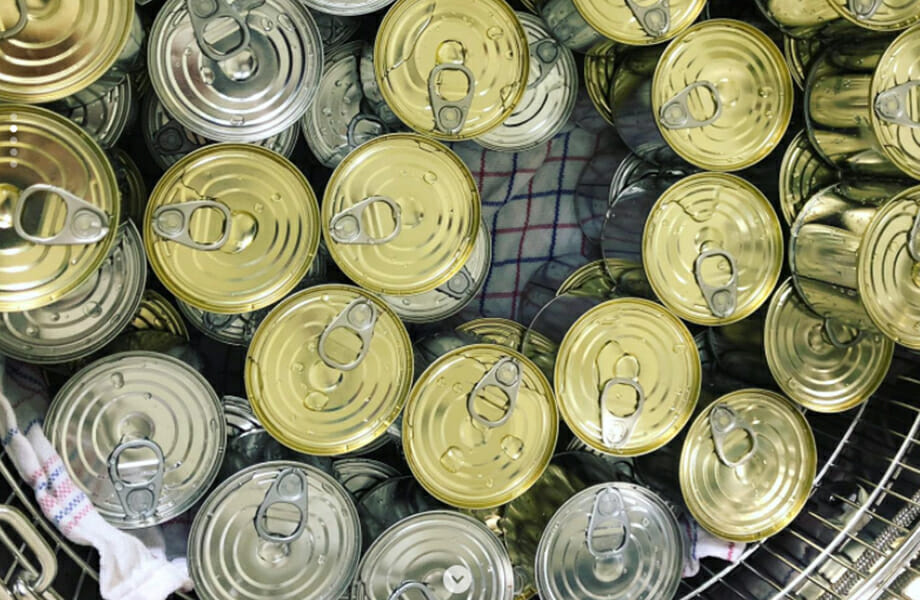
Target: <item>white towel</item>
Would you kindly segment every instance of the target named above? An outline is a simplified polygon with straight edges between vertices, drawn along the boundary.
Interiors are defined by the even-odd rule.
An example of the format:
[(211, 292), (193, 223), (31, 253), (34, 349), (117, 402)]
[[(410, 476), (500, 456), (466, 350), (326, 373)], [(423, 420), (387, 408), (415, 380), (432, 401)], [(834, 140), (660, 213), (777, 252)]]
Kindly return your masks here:
[(718, 558), (733, 563), (738, 562), (746, 549), (746, 544), (725, 540), (714, 536), (701, 527), (693, 518), (684, 513), (679, 520), (682, 532), (685, 537), (685, 548), (687, 552), (684, 563), (683, 578), (694, 577), (700, 571), (700, 560), (704, 558)]

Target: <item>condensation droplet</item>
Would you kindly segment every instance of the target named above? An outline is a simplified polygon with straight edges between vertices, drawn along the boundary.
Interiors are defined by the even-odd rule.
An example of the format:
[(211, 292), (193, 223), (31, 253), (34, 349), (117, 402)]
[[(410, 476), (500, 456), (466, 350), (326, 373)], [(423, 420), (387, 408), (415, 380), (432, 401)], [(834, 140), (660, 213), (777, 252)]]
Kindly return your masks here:
[(325, 394), (313, 391), (306, 395), (303, 401), (304, 407), (310, 410), (319, 411), (323, 410), (329, 404), (329, 397)]
[(328, 107), (323, 107), (321, 113), (325, 116), (331, 116), (333, 112), (331, 108), (327, 106)]
[(463, 455), (462, 451), (456, 446), (451, 446), (440, 456), (440, 462), (446, 470), (452, 473), (458, 472), (462, 468)]
[(299, 362), (296, 362), (292, 364), (292, 370), (299, 373), (303, 372), (305, 368), (303, 364)]
[(83, 307), (83, 311), (86, 316), (97, 317), (102, 314), (102, 310), (98, 302), (91, 301), (86, 303)]
[(61, 317), (60, 313), (55, 312), (50, 317), (53, 322), (57, 322), (59, 321)]
[(230, 121), (231, 125), (236, 126), (241, 126), (245, 124), (245, 118), (241, 116), (237, 115), (235, 115), (231, 117)]
[(112, 385), (116, 388), (120, 388), (124, 386), (124, 376), (120, 373), (117, 372), (112, 374), (110, 378)]
[(26, 329), (26, 334), (31, 337), (37, 337), (39, 332), (38, 328), (30, 325)]
[(274, 23), (268, 18), (263, 16), (260, 21), (261, 27), (262, 25), (263, 30), (267, 32), (272, 30), (274, 27)]
[(523, 452), (524, 444), (520, 438), (512, 435), (505, 435), (501, 441), (501, 447), (506, 455), (513, 460), (518, 460), (521, 456)]
[(14, 144), (18, 142), (18, 137), (14, 135), (10, 137), (9, 141)]
[(255, 212), (259, 213), (263, 212), (265, 206), (261, 203), (256, 203), (253, 208)]
[(215, 76), (213, 70), (209, 67), (202, 67), (199, 72), (202, 80), (204, 83), (209, 85), (214, 82)]
[(430, 184), (434, 184), (438, 179), (437, 175), (433, 171), (428, 171), (423, 175), (423, 179), (426, 183)]
[(496, 40), (500, 39), (504, 34), (503, 30), (499, 27), (494, 26), (487, 29), (487, 35), (489, 39)]
[(281, 194), (276, 192), (277, 193), (272, 194), (271, 196), (271, 200), (275, 202), (276, 202), (280, 201), (282, 197)]

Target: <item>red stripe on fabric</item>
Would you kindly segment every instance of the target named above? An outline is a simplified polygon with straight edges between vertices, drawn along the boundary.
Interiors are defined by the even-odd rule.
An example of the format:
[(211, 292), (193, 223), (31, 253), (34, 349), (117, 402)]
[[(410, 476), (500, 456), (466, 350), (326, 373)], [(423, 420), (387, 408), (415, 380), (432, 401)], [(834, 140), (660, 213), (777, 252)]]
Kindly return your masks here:
[(87, 503), (83, 508), (76, 512), (70, 522), (62, 528), (62, 532), (67, 535), (75, 528), (78, 526), (82, 519), (88, 515), (92, 509), (92, 505)]
[(727, 559), (730, 563), (733, 559), (735, 546), (734, 542), (729, 542), (728, 549), (728, 555)]

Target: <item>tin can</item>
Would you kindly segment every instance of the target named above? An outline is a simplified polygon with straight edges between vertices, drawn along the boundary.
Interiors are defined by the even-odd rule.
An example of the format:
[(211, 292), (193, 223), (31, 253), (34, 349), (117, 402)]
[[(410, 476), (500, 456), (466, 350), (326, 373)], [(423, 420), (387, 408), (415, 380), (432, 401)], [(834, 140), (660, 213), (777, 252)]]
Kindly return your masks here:
[(628, 483), (602, 483), (579, 492), (566, 502), (551, 519), (540, 541), (536, 561), (536, 580), (541, 600), (561, 600), (579, 597), (606, 599), (649, 598), (672, 598), (677, 591), (683, 566), (684, 542), (676, 517), (666, 503), (650, 490)]
[(603, 302), (608, 298), (569, 293), (554, 297), (541, 307), (527, 327), (522, 343), (522, 353), (536, 363), (539, 356), (540, 368), (552, 383), (554, 376), (555, 364), (559, 347), (568, 331), (579, 317)]
[(833, 8), (831, 0), (756, 0), (756, 4), (767, 19), (783, 32), (787, 36), (798, 39), (804, 39), (815, 38), (827, 28), (837, 26), (842, 16)]
[(920, 122), (907, 113), (906, 104), (912, 87), (910, 65), (915, 61), (910, 54), (920, 36), (919, 30), (913, 28), (889, 44), (889, 38), (873, 38), (862, 40), (857, 44), (839, 43), (829, 48), (816, 59), (806, 84), (805, 113), (811, 142), (822, 157), (842, 170), (863, 175), (920, 178), (920, 160), (915, 156), (920, 150), (920, 145), (912, 137)]
[(441, 501), (461, 508), (480, 509), (496, 507), (521, 495), (539, 478), (551, 458), (558, 432), (558, 417), (551, 386), (536, 365), (519, 353), (495, 345), (475, 344), (456, 349), (440, 357), (419, 378), (411, 390), (403, 418), (403, 442), (406, 458), (412, 472), (426, 490)]
[(422, 0), (398, 0), (388, 11), (377, 32), (373, 61), (377, 83), (388, 107), (411, 129), (437, 139), (448, 140), (474, 139), (497, 128), (509, 118), (524, 95), (529, 71), (529, 54), (525, 32), (512, 9), (503, 0), (443, 0), (435, 4)]
[(97, 271), (115, 242), (121, 210), (115, 175), (110, 162), (94, 140), (74, 123), (48, 110), (24, 105), (0, 104), (0, 132), (3, 136), (3, 151), (0, 157), (0, 212), (4, 233), (0, 246), (3, 256), (0, 266), (0, 312), (23, 312), (49, 305), (73, 291)]
[(797, 294), (790, 280), (786, 280), (778, 289), (770, 304), (764, 329), (763, 346), (769, 368), (777, 384), (793, 400), (806, 408), (820, 412), (838, 412), (847, 410), (867, 400), (884, 381), (892, 361), (894, 343), (877, 332), (862, 332), (841, 325), (814, 313)]
[(615, 195), (613, 188), (615, 184), (611, 177), (611, 173), (615, 174), (621, 170), (625, 161), (632, 161), (632, 155), (616, 133), (609, 129), (599, 135), (594, 154), (582, 171), (576, 186), (573, 200), (576, 219), (583, 233), (591, 243), (598, 243), (602, 237), (605, 218), (611, 202)]
[(680, 484), (685, 504), (698, 523), (713, 535), (731, 541), (750, 542), (762, 539), (781, 530), (793, 520), (805, 504), (815, 478), (817, 458), (815, 440), (810, 426), (801, 413), (784, 397), (766, 390), (744, 389), (721, 397), (703, 411), (689, 428), (680, 459)]
[(920, 255), (918, 239), (920, 228), (920, 187), (913, 187), (899, 194), (878, 210), (869, 223), (862, 238), (856, 272), (859, 293), (869, 316), (876, 327), (899, 344), (915, 350), (920, 349), (920, 302), (918, 298), (918, 288), (920, 280)]
[(305, 5), (315, 11), (338, 16), (352, 16), (369, 14), (383, 9), (391, 4), (394, 0), (302, 0)]
[(127, 352), (109, 356), (93, 363), (75, 375), (56, 395), (45, 421), (45, 429), (53, 446), (57, 449), (73, 482), (85, 492), (103, 518), (121, 529), (135, 529), (160, 524), (188, 510), (203, 496), (215, 479), (225, 450), (225, 426), (218, 399), (210, 385), (198, 372), (175, 358), (153, 352)]
[[(164, 170), (168, 169), (186, 155), (200, 148), (215, 142), (191, 131), (182, 125), (168, 113), (155, 94), (148, 94), (143, 105), (141, 122), (145, 144), (151, 156), (158, 166)], [(299, 124), (295, 124), (277, 134), (255, 142), (254, 143), (288, 158), (292, 155), (300, 134)]]
[(300, 452), (324, 456), (341, 454), (367, 445), (384, 434), (402, 409), (411, 384), (413, 368), (410, 340), (404, 326), (388, 306), (374, 296), (352, 286), (322, 285), (294, 294), (276, 306), (259, 327), (248, 350), (245, 373), (246, 389), (256, 414), (266, 429), (283, 444)]
[(200, 309), (221, 314), (237, 314), (254, 311), (278, 302), (304, 278), (317, 252), (319, 241), (319, 212), (312, 188), (299, 169), (282, 156), (257, 146), (246, 144), (217, 144), (199, 149), (180, 160), (164, 174), (151, 194), (145, 217), (143, 233), (149, 262), (160, 280), (178, 299)]
[(94, 100), (69, 106), (59, 103), (51, 106), (52, 109), (76, 123), (86, 131), (105, 149), (112, 148), (120, 139), (136, 118), (137, 110), (135, 94), (129, 77), (125, 74), (119, 83)]
[(617, 56), (621, 49), (614, 41), (602, 41), (590, 49), (585, 55), (583, 73), (586, 90), (591, 101), (598, 114), (610, 125), (615, 125), (611, 103), (614, 76), (617, 62)]
[(800, 131), (788, 146), (781, 161), (779, 179), (779, 195), (780, 211), (787, 226), (792, 226), (805, 203), (820, 190), (838, 182), (840, 177), (835, 169), (816, 152), (809, 139), (806, 131)]
[(650, 284), (659, 299), (678, 316), (692, 323), (707, 326), (733, 324), (752, 314), (769, 298), (778, 280), (783, 260), (783, 235), (778, 217), (769, 202), (757, 188), (738, 176), (716, 173), (699, 173), (682, 179), (662, 194), (650, 212), (642, 238), (643, 265)]
[(146, 283), (146, 262), (141, 238), (135, 226), (129, 221), (120, 225), (118, 238), (100, 267), (75, 289), (50, 305), (23, 312), (8, 312), (0, 314), (0, 353), (31, 363), (63, 363), (89, 356), (104, 347), (128, 326), (139, 307)]
[(633, 0), (617, 0), (613, 2), (601, 0), (539, 0), (537, 4), (541, 15), (547, 23), (554, 36), (572, 49), (584, 52), (607, 39), (626, 45), (641, 46), (659, 44), (673, 38), (689, 27), (702, 12), (706, 0), (682, 0), (660, 1), (650, 4), (641, 4)]
[(444, 509), (445, 505), (434, 498), (411, 476), (393, 477), (381, 482), (365, 493), (357, 502), (357, 506), (363, 529), (364, 546), (368, 546), (377, 539), (389, 528), (406, 518), (428, 511)]
[[(724, 326), (710, 327), (704, 330), (712, 357), (709, 381), (704, 381), (704, 385), (721, 388), (725, 386), (731, 390), (747, 387), (757, 386), (769, 389), (776, 385), (768, 365), (764, 350), (764, 338), (772, 332), (764, 332), (767, 314), (767, 306), (763, 306), (745, 319)], [(714, 378), (722, 381), (713, 382)]]
[(800, 38), (807, 38), (819, 34), (829, 37), (833, 34), (827, 30), (835, 31), (842, 26), (851, 28), (855, 25), (859, 28), (881, 32), (889, 32), (907, 28), (920, 21), (920, 5), (914, 0), (901, 1), (893, 0), (757, 0), (758, 5), (766, 16), (786, 34)]
[(643, 299), (623, 298), (605, 302), (586, 312), (572, 325), (561, 343), (555, 365), (554, 385), (562, 418), (577, 437), (596, 450), (624, 456), (634, 456), (650, 452), (664, 445), (680, 431), (690, 418), (698, 398), (701, 385), (700, 359), (692, 336), (683, 323), (661, 306)]
[(801, 297), (812, 310), (821, 316), (832, 319), (859, 330), (876, 329), (867, 313), (859, 289), (857, 269), (858, 258), (865, 231), (877, 209), (906, 187), (898, 182), (876, 181), (836, 183), (819, 191), (804, 205), (791, 228), (788, 257), (794, 284)]
[(502, 151), (522, 151), (545, 143), (556, 135), (568, 121), (574, 109), (578, 90), (578, 75), (576, 62), (570, 50), (556, 41), (540, 18), (527, 13), (517, 12), (517, 17), (525, 32), (530, 55), (526, 86), (523, 96), (510, 116), (498, 127), (476, 138), (476, 142), (488, 149)]
[(363, 458), (349, 458), (347, 459), (340, 459), (333, 462), (333, 470), (336, 478), (352, 495), (358, 501), (372, 489), (381, 483), (390, 479), (399, 477), (399, 472), (387, 464), (379, 461)]
[(249, 599), (264, 598), (268, 594), (279, 600), (309, 597), (325, 600), (336, 600), (347, 590), (358, 564), (361, 548), (361, 533), (355, 506), (348, 492), (331, 476), (307, 465), (288, 461), (274, 461), (252, 466), (238, 473), (217, 487), (208, 497), (197, 514), (189, 535), (188, 552), (189, 570), (198, 593), (204, 597)]
[(794, 82), (800, 90), (804, 90), (808, 75), (815, 60), (826, 49), (826, 43), (822, 38), (816, 37), (802, 39), (783, 35), (783, 53)]
[[(459, 600), (511, 600), (513, 596), (513, 577), (511, 564), (506, 551), (496, 536), (484, 525), (472, 517), (449, 511), (430, 511), (404, 519), (389, 529), (374, 542), (362, 559), (351, 592), (351, 600), (400, 600), (414, 595), (420, 598), (432, 599), (450, 596)], [(449, 539), (450, 552), (431, 551), (434, 548), (443, 548)]]
[(130, 328), (135, 331), (151, 331), (167, 333), (183, 339), (188, 343), (189, 339), (188, 330), (183, 319), (173, 304), (162, 295), (152, 290), (146, 289), (143, 293), (140, 304), (130, 324)]
[[(305, 6), (297, 0), (268, 0), (264, 2), (211, 5), (188, 4), (185, 0), (168, 0), (160, 10), (151, 31), (148, 52), (148, 64), (152, 87), (167, 111), (186, 128), (209, 139), (231, 142), (252, 142), (276, 135), (294, 126), (312, 102), (322, 72), (323, 48), (317, 25)], [(262, 23), (260, 28), (249, 23)]]
[(397, 117), (386, 103), (376, 79), (376, 70), (374, 66), (374, 46), (370, 44), (363, 44), (359, 70), (362, 88), (367, 102), (373, 112), (391, 129), (400, 129), (404, 127), (402, 121)]
[[(523, 290), (518, 318), (522, 323), (530, 324), (544, 307), (558, 295), (559, 288), (578, 270), (585, 267), (593, 262), (590, 258), (578, 253), (571, 253), (556, 257), (540, 266), (529, 278)], [(597, 286), (603, 290), (602, 298), (614, 288), (614, 283), (607, 278), (601, 277), (600, 282)]]
[(457, 155), (441, 144), (416, 134), (389, 134), (367, 142), (350, 154), (334, 171), (326, 188), (322, 210), (323, 235), (332, 258), (345, 275), (360, 286), (377, 293), (405, 296), (428, 292), (449, 282), (467, 263), (472, 254), (481, 225), (479, 192), (469, 170)]
[(0, 35), (0, 99), (9, 102), (43, 103), (62, 99), (94, 84), (118, 62), (121, 54), (129, 45), (135, 18), (134, 2), (108, 2), (104, 4), (76, 1), (37, 8), (23, 0), (5, 3), (0, 12), (0, 20), (4, 25)]
[(334, 168), (353, 150), (362, 143), (388, 132), (388, 126), (368, 108), (364, 102), (359, 70), (363, 41), (353, 41), (340, 46), (327, 54), (322, 77), (314, 101), (304, 115), (300, 124), (305, 138), (316, 159), (326, 167)]
[(136, 164), (127, 152), (119, 148), (110, 150), (111, 161), (115, 170), (119, 189), (121, 195), (122, 213), (122, 220), (131, 219), (136, 224), (142, 224), (148, 198), (147, 187), (143, 176)]
[(461, 270), (445, 283), (431, 291), (407, 296), (394, 296), (383, 294), (379, 295), (402, 320), (408, 323), (429, 323), (439, 321), (454, 315), (462, 310), (481, 291), (489, 272), (491, 264), (491, 234), (484, 221), (481, 221), (479, 232), (472, 254)]
[[(179, 300), (178, 307), (183, 316), (197, 329), (213, 340), (226, 344), (236, 346), (248, 346), (252, 339), (258, 327), (267, 316), (275, 305), (271, 305), (254, 311), (236, 314), (220, 314), (203, 310)], [(305, 276), (298, 284), (293, 291), (300, 291), (325, 282), (326, 278), (326, 253), (321, 243), (318, 252)]]
[(524, 326), (514, 321), (501, 318), (480, 318), (463, 323), (456, 327), (457, 332), (473, 335), (482, 342), (492, 343), (509, 348), (520, 352), (524, 334), (526, 330)]
[(324, 49), (324, 55), (328, 55), (328, 52), (349, 41), (357, 32), (360, 26), (360, 21), (352, 17), (341, 15), (335, 15), (317, 10), (310, 10), (312, 16), (313, 16), (318, 28)]

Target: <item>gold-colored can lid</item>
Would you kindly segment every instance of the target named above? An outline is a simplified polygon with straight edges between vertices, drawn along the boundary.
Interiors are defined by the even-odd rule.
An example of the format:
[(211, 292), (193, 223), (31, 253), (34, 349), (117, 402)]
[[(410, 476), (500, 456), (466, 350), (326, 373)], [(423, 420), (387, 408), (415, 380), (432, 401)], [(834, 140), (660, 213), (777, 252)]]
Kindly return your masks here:
[(463, 268), (473, 251), (480, 226), (480, 196), (469, 169), (455, 153), (441, 144), (416, 134), (391, 134), (376, 138), (360, 146), (341, 162), (332, 175), (326, 188), (322, 210), (323, 235), (332, 258), (342, 271), (357, 284), (371, 291), (392, 295), (412, 295), (430, 291), (447, 282)]
[(858, 290), (866, 311), (879, 330), (897, 343), (913, 349), (920, 349), (920, 185), (901, 192), (877, 210), (863, 236), (858, 258), (857, 271)]
[(706, 4), (706, 0), (658, 0), (652, 3), (641, 3), (635, 0), (574, 0), (575, 7), (587, 23), (600, 34), (616, 42), (637, 46), (658, 44), (675, 37), (691, 25), (697, 18)]
[(863, 0), (855, 2), (851, 0), (828, 0), (833, 9), (847, 20), (863, 28), (878, 31), (895, 31), (908, 28), (920, 21), (920, 0)]
[(816, 473), (817, 451), (811, 427), (799, 410), (781, 395), (766, 390), (744, 389), (720, 397), (698, 416), (688, 430), (680, 458), (680, 485), (684, 501), (691, 514), (705, 530), (723, 539), (741, 542), (751, 542), (765, 538), (781, 530), (793, 520), (805, 505)]
[(690, 322), (706, 326), (723, 325), (739, 321), (752, 314), (769, 298), (779, 278), (783, 257), (783, 235), (778, 217), (766, 197), (755, 187), (740, 177), (719, 173), (699, 173), (680, 180), (662, 194), (651, 211), (644, 230), (642, 248), (644, 266), (649, 282), (659, 299), (678, 316)]
[(121, 193), (122, 203), (122, 219), (132, 219), (137, 224), (142, 224), (149, 195), (143, 176), (135, 162), (127, 152), (119, 148), (111, 150), (115, 165), (119, 172), (118, 181)]
[[(877, 65), (872, 81), (870, 94), (872, 126), (881, 148), (889, 160), (910, 177), (920, 180), (920, 109), (916, 100), (920, 93), (920, 24), (903, 33), (890, 44)], [(920, 20), (920, 0), (916, 0), (912, 9), (915, 16)]]
[(406, 459), (412, 472), (425, 489), (439, 500), (459, 508), (476, 509), (492, 508), (508, 502), (524, 493), (542, 475), (552, 456), (558, 433), (558, 416), (552, 389), (546, 378), (531, 361), (515, 351), (492, 344), (475, 344), (456, 349), (439, 358), (421, 375), (410, 393), (403, 418), (403, 442)]
[(779, 185), (779, 198), (781, 213), (787, 225), (791, 227), (802, 208), (816, 192), (839, 181), (836, 169), (824, 160), (815, 150), (810, 141), (806, 130), (802, 130), (793, 139), (787, 148), (780, 164)]
[(585, 55), (583, 75), (589, 98), (597, 111), (608, 124), (615, 126), (611, 101), (612, 97), (612, 85), (615, 72), (618, 47), (616, 43), (611, 41), (605, 41), (590, 49)]
[(492, 343), (519, 351), (526, 331), (524, 326), (512, 320), (501, 318), (480, 318), (463, 323), (456, 327), (457, 331), (475, 336), (485, 342)]
[(767, 314), (764, 332), (764, 350), (770, 371), (782, 390), (793, 400), (806, 408), (820, 412), (838, 412), (847, 410), (865, 401), (881, 385), (891, 364), (894, 347), (892, 341), (877, 332), (856, 330), (815, 314), (798, 295), (791, 281), (787, 279), (777, 290), (772, 299)]
[(390, 308), (374, 295), (352, 286), (320, 285), (292, 295), (277, 305), (259, 326), (248, 349), (245, 371), (246, 390), (255, 414), (266, 430), (281, 443), (300, 452), (317, 455), (338, 455), (364, 447), (383, 435), (402, 410), (412, 382), (413, 362), (410, 339), (404, 325)]
[(75, 289), (100, 267), (117, 237), (121, 208), (115, 173), (108, 159), (96, 142), (74, 123), (48, 110), (24, 105), (0, 104), (0, 312), (22, 312), (49, 305)]
[(662, 55), (655, 70), (652, 87), (652, 104), (655, 117), (663, 138), (679, 156), (699, 168), (716, 171), (736, 171), (752, 165), (767, 157), (780, 142), (790, 122), (794, 97), (793, 83), (783, 55), (769, 37), (751, 25), (731, 19), (713, 19), (694, 25), (672, 41)]
[(252, 144), (215, 144), (196, 150), (180, 160), (165, 173), (151, 194), (145, 215), (143, 233), (148, 259), (158, 278), (178, 299), (203, 310), (221, 314), (246, 313), (273, 304), (293, 290), (307, 272), (316, 254), (320, 238), (317, 200), (309, 183), (296, 166), (276, 153)]
[(69, 96), (93, 83), (112, 67), (128, 41), (135, 12), (134, 2), (122, 0), (70, 0), (55, 2), (30, 3), (25, 0), (10, 0), (0, 4), (0, 100), (30, 103), (46, 103)]
[(804, 90), (810, 66), (814, 58), (823, 50), (824, 46), (822, 39), (818, 37), (799, 38), (783, 35), (783, 53), (792, 78), (799, 89)]
[(150, 289), (144, 291), (140, 305), (131, 323), (131, 328), (137, 331), (155, 331), (168, 333), (189, 341), (188, 329), (183, 318), (179, 313), (177, 309), (166, 297)]
[(398, 0), (386, 14), (377, 32), (374, 54), (375, 77), (386, 103), (403, 122), (415, 131), (443, 140), (460, 140), (476, 138), (500, 126), (511, 114), (523, 95), (529, 72), (529, 52), (525, 33), (513, 10), (502, 0)]
[[(566, 279), (560, 285), (557, 291), (556, 296), (568, 293), (583, 294), (599, 297), (609, 296), (615, 288), (615, 282), (611, 277), (607, 267), (604, 263), (604, 259), (599, 259), (588, 263), (577, 269)], [(616, 266), (611, 266), (611, 269), (616, 269)]]
[(689, 420), (695, 408), (701, 388), (701, 363), (693, 337), (685, 325), (664, 307), (644, 299), (623, 298), (607, 301), (589, 310), (573, 324), (560, 345), (555, 365), (554, 382), (561, 415), (576, 436), (595, 450), (622, 456), (635, 456), (653, 451), (674, 438)]

